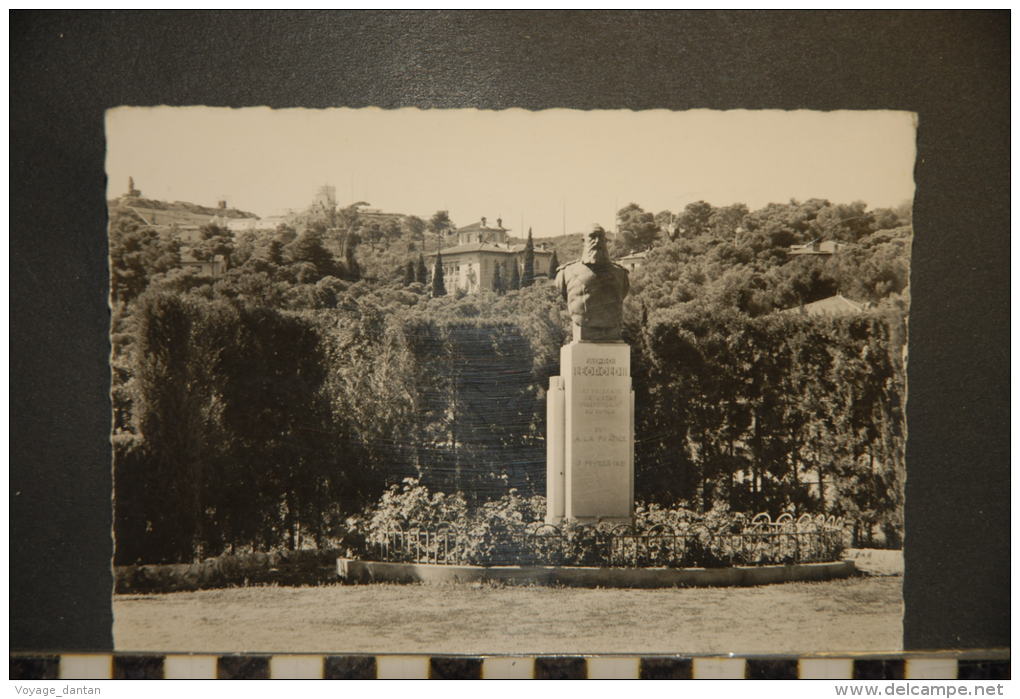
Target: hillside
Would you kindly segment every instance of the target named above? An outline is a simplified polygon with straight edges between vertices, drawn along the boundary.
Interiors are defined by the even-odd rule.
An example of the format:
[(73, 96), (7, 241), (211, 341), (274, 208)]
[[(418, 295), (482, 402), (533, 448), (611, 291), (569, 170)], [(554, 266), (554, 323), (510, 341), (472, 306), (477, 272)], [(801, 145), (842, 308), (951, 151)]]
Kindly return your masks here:
[(108, 202), (111, 212), (117, 210), (124, 214), (137, 218), (139, 222), (157, 226), (172, 226), (189, 227), (206, 225), (214, 217), (239, 219), (250, 218), (257, 218), (257, 214), (233, 208), (218, 208), (180, 201), (168, 202), (140, 197), (124, 196)]

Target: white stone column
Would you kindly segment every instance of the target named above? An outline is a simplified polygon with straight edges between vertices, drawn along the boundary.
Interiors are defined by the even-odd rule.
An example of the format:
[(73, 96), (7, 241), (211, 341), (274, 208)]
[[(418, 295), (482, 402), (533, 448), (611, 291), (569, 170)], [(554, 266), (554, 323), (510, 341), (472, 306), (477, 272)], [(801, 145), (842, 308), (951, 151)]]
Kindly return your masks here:
[(549, 389), (547, 393), (547, 412), (546, 435), (547, 459), (547, 483), (546, 492), (547, 504), (546, 523), (558, 524), (564, 518), (564, 493), (565, 483), (564, 460), (565, 453), (564, 444), (564, 424), (565, 414), (563, 380), (561, 376), (551, 376), (549, 382)]

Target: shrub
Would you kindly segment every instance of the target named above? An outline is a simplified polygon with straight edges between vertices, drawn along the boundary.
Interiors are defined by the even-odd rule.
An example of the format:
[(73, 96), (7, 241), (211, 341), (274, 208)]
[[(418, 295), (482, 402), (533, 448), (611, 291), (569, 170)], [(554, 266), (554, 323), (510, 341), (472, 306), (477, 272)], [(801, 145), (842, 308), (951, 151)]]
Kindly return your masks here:
[(369, 512), (365, 524), (367, 541), (378, 543), (385, 532), (397, 530), (422, 529), (438, 529), (441, 525), (465, 521), (467, 514), (467, 503), (461, 494), (450, 495), (440, 492), (432, 493), (415, 478), (405, 478), (401, 485), (393, 485), (385, 491), (379, 501)]
[(190, 564), (130, 565), (115, 567), (115, 592), (119, 594), (158, 593), (257, 584), (303, 585), (329, 582), (334, 579), (334, 568), (337, 550), (324, 550), (276, 551), (269, 553), (260, 552), (234, 555), (226, 554)]

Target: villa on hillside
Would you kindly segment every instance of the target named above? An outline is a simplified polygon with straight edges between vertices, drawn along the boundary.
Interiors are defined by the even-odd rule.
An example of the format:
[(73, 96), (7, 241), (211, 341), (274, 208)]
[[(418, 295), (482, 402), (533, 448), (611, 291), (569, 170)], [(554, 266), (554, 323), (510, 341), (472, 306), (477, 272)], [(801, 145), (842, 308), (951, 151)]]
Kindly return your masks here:
[(227, 271), (228, 265), (227, 261), (224, 255), (216, 255), (210, 260), (199, 260), (189, 251), (183, 251), (181, 254), (181, 268), (193, 274), (204, 276), (218, 277), (223, 275)]
[(212, 223), (219, 225), (229, 230), (233, 233), (241, 233), (251, 231), (256, 231), (265, 229), (260, 218), (237, 218), (231, 219), (214, 217)]
[(622, 266), (630, 272), (634, 271), (638, 268), (643, 265), (646, 260), (647, 255), (647, 251), (642, 251), (640, 252), (632, 253), (614, 261), (618, 264)]
[[(511, 244), (508, 235), (510, 229), (503, 227), (501, 219), (497, 219), (495, 227), (487, 225), (487, 220), (484, 216), (480, 221), (456, 230), (457, 242), (455, 246), (441, 250), (445, 285), (448, 292), (462, 290), (467, 293), (477, 293), (484, 290), (492, 290), (497, 267), (504, 284), (508, 284), (513, 274), (511, 265), (517, 265), (519, 275), (524, 261), (525, 244)], [(534, 246), (534, 277), (552, 277), (556, 271), (549, 269), (554, 252), (541, 243)], [(436, 253), (429, 255), (429, 269), (434, 268)]]
[(363, 223), (368, 225), (377, 224), (381, 225), (391, 222), (395, 222), (399, 223), (405, 218), (404, 214), (389, 212), (385, 212), (377, 208), (361, 208), (358, 212), (360, 218)]
[(819, 239), (814, 240), (800, 245), (794, 245), (788, 248), (788, 255), (811, 255), (826, 256), (833, 255), (841, 249), (845, 247), (845, 245), (836, 241), (829, 240), (823, 241)]

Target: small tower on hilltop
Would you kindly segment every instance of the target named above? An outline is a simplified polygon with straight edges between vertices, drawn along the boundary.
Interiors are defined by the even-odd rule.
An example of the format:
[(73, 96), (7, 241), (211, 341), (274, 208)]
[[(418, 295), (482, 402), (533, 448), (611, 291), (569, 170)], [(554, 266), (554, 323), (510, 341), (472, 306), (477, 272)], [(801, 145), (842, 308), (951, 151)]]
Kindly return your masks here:
[(128, 186), (128, 190), (125, 196), (132, 197), (141, 197), (141, 192), (135, 188), (133, 177), (129, 176)]
[(330, 185), (323, 185), (317, 191), (313, 199), (312, 207), (331, 211), (336, 208), (337, 204), (335, 187)]

